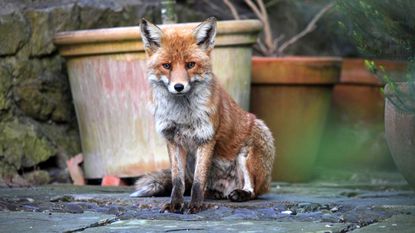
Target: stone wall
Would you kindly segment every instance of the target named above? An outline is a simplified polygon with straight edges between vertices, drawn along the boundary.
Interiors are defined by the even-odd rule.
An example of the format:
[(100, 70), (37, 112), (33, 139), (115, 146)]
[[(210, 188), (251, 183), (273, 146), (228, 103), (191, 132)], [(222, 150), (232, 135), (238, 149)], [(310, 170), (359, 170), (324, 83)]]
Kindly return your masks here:
[(142, 3), (142, 1), (89, 1), (61, 0), (59, 1), (1, 1), (0, 19), (0, 174), (4, 177), (11, 177), (18, 171), (31, 170), (37, 167), (42, 168), (42, 162), (48, 161), (48, 164), (63, 168), (65, 159), (80, 152), (80, 143), (76, 119), (70, 91), (64, 59), (59, 55), (57, 49), (52, 42), (54, 34), (59, 31), (135, 25), (140, 17), (146, 17), (152, 20), (159, 15), (156, 3)]
[[(64, 168), (66, 159), (81, 151), (77, 124), (68, 81), (65, 60), (60, 56), (52, 41), (54, 34), (61, 31), (136, 25), (140, 17), (145, 17), (159, 24), (160, 15), (158, 1), (122, 0), (113, 1), (105, 0), (12, 0), (8, 1), (0, 0), (0, 176), (5, 177), (12, 177), (18, 172), (29, 171), (46, 166)], [(289, 36), (299, 30), (326, 1), (319, 1), (311, 10), (298, 3), (307, 2), (286, 0), (270, 7), (270, 14), (275, 32)], [(232, 19), (228, 10), (221, 1), (204, 1), (189, 0), (179, 2), (177, 9), (179, 22), (198, 21), (212, 15), (222, 19)], [(288, 50), (293, 54), (336, 54), (335, 44), (328, 44), (327, 34), (317, 31), (308, 38), (301, 40), (299, 44)], [(255, 18), (251, 11), (240, 1), (236, 1), (242, 18)], [(331, 22), (329, 18), (323, 22)], [(308, 14), (301, 14), (302, 10)]]

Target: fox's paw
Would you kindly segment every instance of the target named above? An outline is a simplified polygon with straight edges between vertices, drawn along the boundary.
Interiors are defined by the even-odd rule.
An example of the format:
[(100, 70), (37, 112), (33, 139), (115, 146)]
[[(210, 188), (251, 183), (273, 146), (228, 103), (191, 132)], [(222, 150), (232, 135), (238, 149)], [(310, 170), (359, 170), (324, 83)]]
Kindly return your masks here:
[(184, 210), (184, 202), (168, 202), (163, 205), (160, 211), (160, 213), (165, 213), (167, 212), (172, 213), (183, 214)]
[(194, 202), (189, 204), (189, 209), (187, 211), (188, 214), (195, 214), (207, 208), (206, 207), (202, 202)]
[(224, 193), (216, 190), (208, 190), (206, 194), (206, 198), (207, 197), (211, 199), (218, 199), (216, 200), (226, 199), (226, 196), (223, 194)]
[(242, 202), (250, 200), (251, 198), (252, 193), (248, 191), (240, 189), (235, 189), (228, 195), (228, 199), (233, 202)]

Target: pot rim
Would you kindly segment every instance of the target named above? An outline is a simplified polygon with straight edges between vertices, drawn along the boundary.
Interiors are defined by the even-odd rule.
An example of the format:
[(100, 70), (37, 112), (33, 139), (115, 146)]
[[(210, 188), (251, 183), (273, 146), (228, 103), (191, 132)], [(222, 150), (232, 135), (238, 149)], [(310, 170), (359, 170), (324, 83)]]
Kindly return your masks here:
[[(56, 34), (53, 41), (58, 47), (60, 54), (64, 57), (71, 57), (90, 56), (114, 54), (137, 53), (144, 55), (144, 46), (141, 39), (139, 27), (134, 25), (133, 27), (123, 27), (85, 30), (61, 32)], [(232, 20), (228, 21), (218, 21), (218, 29), (215, 45), (217, 47), (246, 46), (250, 46), (256, 43), (258, 33), (262, 28), (262, 23), (258, 20)], [(170, 27), (175, 27), (187, 30), (191, 30), (200, 23), (183, 23), (181, 24), (160, 25), (161, 28)]]
[[(252, 83), (259, 85), (282, 85), (311, 86), (313, 85), (318, 86), (333, 86), (339, 82), (341, 69), (342, 57), (301, 56), (289, 56), (285, 57), (252, 57)], [(330, 67), (330, 72), (322, 72), (322, 71)]]
[(341, 57), (331, 56), (309, 56), (301, 55), (297, 56), (289, 55), (291, 56), (273, 57), (269, 57), (253, 56), (252, 59), (254, 61), (259, 61), (257, 62), (266, 61), (277, 61), (286, 62), (284, 61), (291, 62), (317, 62), (315, 61), (322, 62), (341, 62), (342, 58)]
[[(141, 37), (139, 26), (131, 26), (127, 27), (122, 27), (108, 28), (84, 30), (66, 31), (56, 33), (53, 42), (57, 45), (69, 45), (89, 43), (132, 40), (138, 41)], [(262, 28), (262, 23), (258, 20), (249, 19), (251, 20), (237, 20), (217, 21), (217, 35), (240, 34), (248, 33), (257, 34)], [(162, 29), (167, 27), (191, 29), (200, 24), (200, 23), (193, 22), (191, 23), (181, 23), (175, 24), (157, 25)]]
[(366, 58), (362, 57), (359, 58), (343, 57), (341, 76), (340, 80), (340, 84), (354, 85), (365, 86), (369, 86), (384, 87), (386, 83), (380, 80), (365, 67), (364, 60), (373, 60), (376, 64), (384, 67), (390, 73), (397, 74), (405, 72), (407, 66), (407, 62), (403, 60), (381, 59), (370, 58)]

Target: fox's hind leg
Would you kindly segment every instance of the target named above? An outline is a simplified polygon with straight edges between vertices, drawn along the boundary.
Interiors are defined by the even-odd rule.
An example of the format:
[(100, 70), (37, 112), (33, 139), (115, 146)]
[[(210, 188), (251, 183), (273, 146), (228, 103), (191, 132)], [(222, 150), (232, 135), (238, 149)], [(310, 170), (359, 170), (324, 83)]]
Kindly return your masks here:
[(263, 121), (256, 119), (253, 127), (251, 136), (246, 146), (242, 149), (237, 158), (238, 162), (238, 169), (240, 170), (243, 182), (243, 188), (234, 190), (228, 195), (228, 199), (232, 201), (247, 201), (256, 198), (257, 196), (267, 192), (271, 182), (271, 174), (275, 155), (274, 140), (270, 131), (264, 123)]
[(239, 188), (235, 189), (229, 193), (227, 197), (230, 201), (237, 202), (243, 202), (255, 198), (255, 196), (252, 176), (249, 171), (248, 168), (247, 164), (248, 158), (252, 157), (253, 150), (253, 146), (245, 146), (238, 155), (236, 159), (237, 159), (237, 168), (239, 171), (241, 182), (243, 184), (242, 188)]

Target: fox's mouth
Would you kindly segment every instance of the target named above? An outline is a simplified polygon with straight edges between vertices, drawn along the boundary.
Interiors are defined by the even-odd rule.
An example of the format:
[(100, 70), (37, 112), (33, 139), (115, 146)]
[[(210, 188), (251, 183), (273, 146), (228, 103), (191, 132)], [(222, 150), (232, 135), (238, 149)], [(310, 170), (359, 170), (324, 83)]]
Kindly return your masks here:
[(185, 93), (170, 93), (174, 96), (184, 96), (187, 94)]

